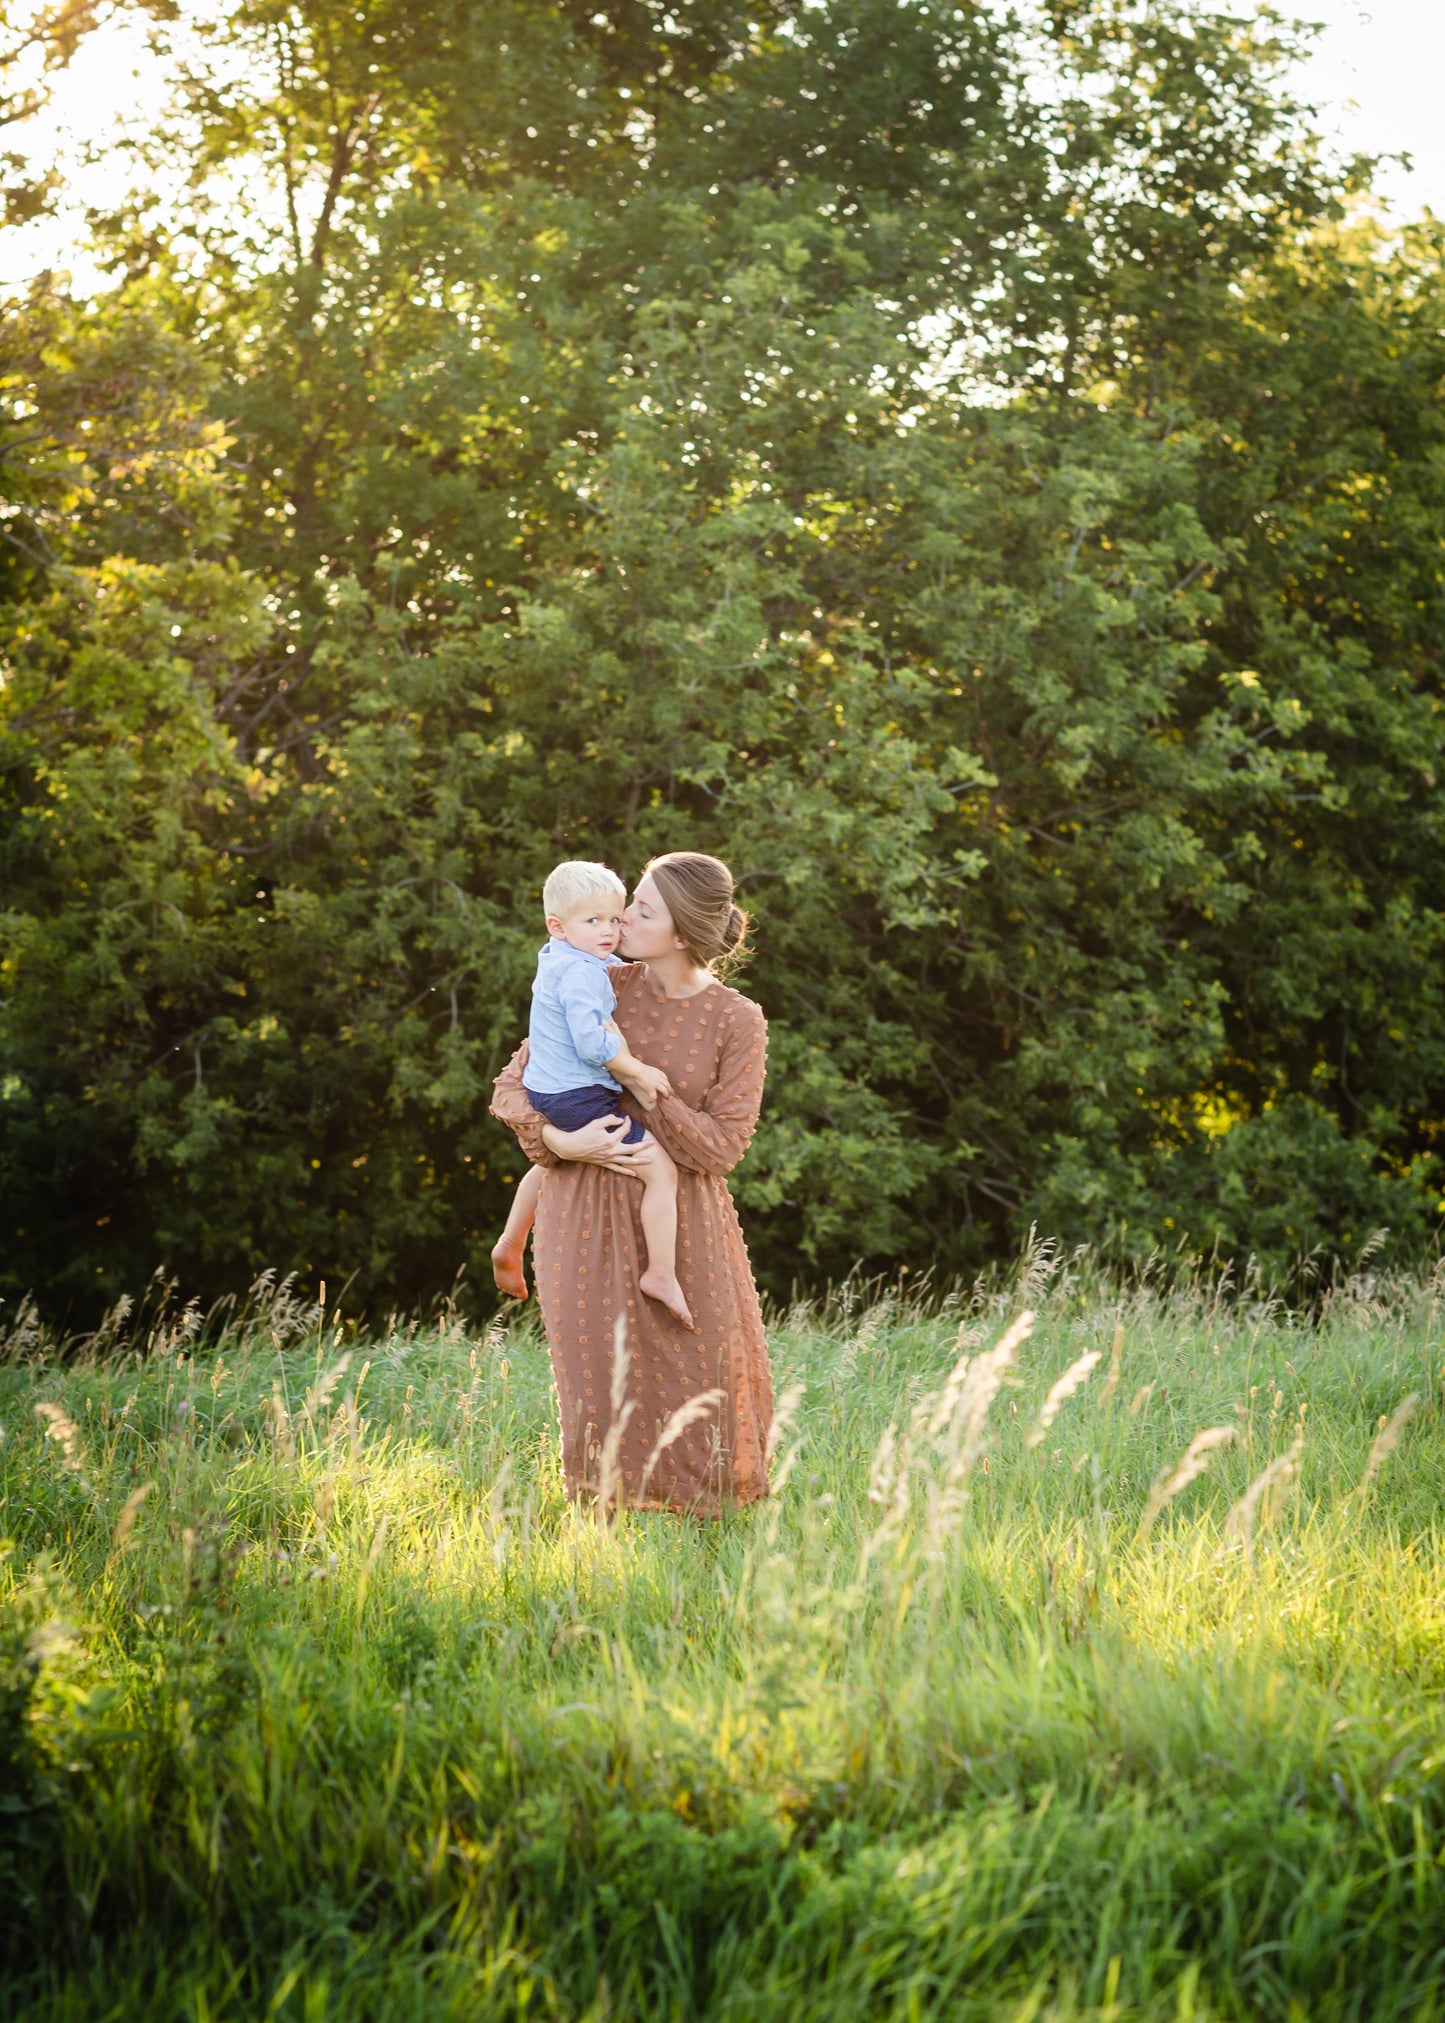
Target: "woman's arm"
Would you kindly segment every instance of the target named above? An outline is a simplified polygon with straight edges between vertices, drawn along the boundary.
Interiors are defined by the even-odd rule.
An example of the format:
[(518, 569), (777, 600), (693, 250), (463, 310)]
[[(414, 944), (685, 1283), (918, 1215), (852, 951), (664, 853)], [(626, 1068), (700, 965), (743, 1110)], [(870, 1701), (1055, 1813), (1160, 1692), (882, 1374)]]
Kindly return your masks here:
[(602, 1118), (569, 1133), (547, 1122), (533, 1107), (521, 1078), (528, 1051), (525, 1040), (495, 1083), (491, 1113), (513, 1131), (525, 1156), (534, 1164), (551, 1168), (566, 1162), (595, 1163), (623, 1173), (639, 1175), (651, 1159), (652, 1143), (645, 1140), (633, 1145), (619, 1145), (616, 1136), (628, 1128), (626, 1120), (612, 1124)]
[(544, 1139), (545, 1121), (532, 1105), (522, 1080), (522, 1072), (528, 1057), (528, 1044), (525, 1040), (495, 1082), (491, 1113), (514, 1133), (524, 1156), (533, 1164), (548, 1167), (561, 1163), (560, 1158), (550, 1150)]
[(760, 1110), (766, 1067), (766, 1022), (760, 1009), (744, 998), (728, 1016), (720, 1048), (717, 1075), (696, 1109), (675, 1095), (661, 1096), (647, 1118), (648, 1127), (680, 1168), (720, 1177), (730, 1172), (741, 1160), (754, 1134)]

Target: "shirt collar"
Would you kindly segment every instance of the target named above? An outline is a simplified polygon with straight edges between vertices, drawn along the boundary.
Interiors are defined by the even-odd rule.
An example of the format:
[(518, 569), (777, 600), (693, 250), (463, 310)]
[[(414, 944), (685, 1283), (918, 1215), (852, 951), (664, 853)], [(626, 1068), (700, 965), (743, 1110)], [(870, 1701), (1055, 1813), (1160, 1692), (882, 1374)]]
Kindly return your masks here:
[(578, 949), (564, 939), (554, 939), (550, 937), (539, 953), (539, 959), (545, 960), (549, 958), (555, 962), (574, 960), (606, 967), (620, 964), (620, 959), (615, 955), (600, 957), (588, 951)]

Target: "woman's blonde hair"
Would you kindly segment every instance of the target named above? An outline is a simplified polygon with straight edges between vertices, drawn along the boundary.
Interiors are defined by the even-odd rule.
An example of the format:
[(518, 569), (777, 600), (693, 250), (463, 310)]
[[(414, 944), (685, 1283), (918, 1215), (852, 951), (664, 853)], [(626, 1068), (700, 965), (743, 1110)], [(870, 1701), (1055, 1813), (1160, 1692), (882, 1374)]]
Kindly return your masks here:
[(672, 852), (649, 861), (645, 874), (652, 876), (673, 923), (675, 933), (698, 965), (720, 974), (745, 958), (749, 917), (734, 901), (734, 880), (728, 867), (717, 857), (695, 852)]

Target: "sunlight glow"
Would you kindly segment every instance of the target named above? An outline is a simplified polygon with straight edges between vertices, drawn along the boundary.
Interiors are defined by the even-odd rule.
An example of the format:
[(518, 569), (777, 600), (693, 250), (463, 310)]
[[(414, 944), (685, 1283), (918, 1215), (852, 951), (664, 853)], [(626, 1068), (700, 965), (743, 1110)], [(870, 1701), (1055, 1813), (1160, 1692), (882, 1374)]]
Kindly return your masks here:
[[(1338, 151), (1406, 154), (1411, 166), (1387, 161), (1378, 171), (1378, 188), (1392, 209), (1407, 216), (1427, 207), (1445, 215), (1445, 133), (1437, 114), (1437, 81), (1445, 51), (1445, 6), (1434, 0), (1314, 0), (1300, 11), (1322, 27), (1316, 54), (1297, 71), (1296, 87), (1317, 109), (1321, 132)], [(55, 215), (8, 233), (5, 283), (14, 285), (51, 266), (70, 270), (82, 292), (104, 285), (104, 278), (83, 250), (87, 211), (112, 205), (149, 179), (137, 148), (165, 105), (166, 62), (151, 45), (152, 30), (132, 16), (114, 18), (85, 42), (70, 69), (56, 81), (52, 105), (8, 138), (35, 166), (64, 165), (70, 189)], [(174, 49), (184, 50), (187, 38), (184, 8), (180, 23), (166, 30)]]

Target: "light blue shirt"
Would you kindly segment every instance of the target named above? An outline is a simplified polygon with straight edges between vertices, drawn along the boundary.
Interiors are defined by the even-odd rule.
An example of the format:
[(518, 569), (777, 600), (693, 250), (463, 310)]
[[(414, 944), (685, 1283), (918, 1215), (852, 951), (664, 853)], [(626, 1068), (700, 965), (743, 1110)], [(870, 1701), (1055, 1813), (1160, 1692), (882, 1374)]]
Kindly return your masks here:
[(615, 1011), (617, 999), (607, 971), (612, 967), (624, 967), (617, 957), (602, 958), (575, 948), (563, 939), (551, 939), (540, 951), (533, 987), (529, 1031), (529, 1058), (523, 1073), (523, 1086), (539, 1094), (550, 1095), (595, 1085), (618, 1091), (621, 1085), (607, 1072), (606, 1063), (620, 1051), (623, 1043), (606, 1029), (605, 1022)]

